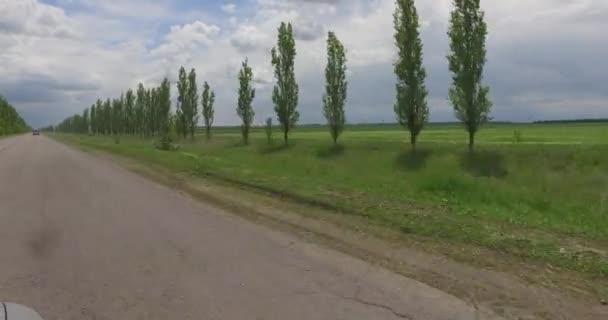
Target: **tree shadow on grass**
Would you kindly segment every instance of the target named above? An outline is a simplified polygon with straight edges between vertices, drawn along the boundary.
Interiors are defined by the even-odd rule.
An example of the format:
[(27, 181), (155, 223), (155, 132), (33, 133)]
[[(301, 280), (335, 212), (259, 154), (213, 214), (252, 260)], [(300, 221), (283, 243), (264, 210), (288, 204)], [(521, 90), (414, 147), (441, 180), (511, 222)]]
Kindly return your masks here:
[(230, 148), (245, 148), (249, 146), (251, 144), (245, 144), (244, 141), (240, 140), (232, 142), (229, 145)]
[(405, 151), (399, 154), (396, 159), (396, 163), (398, 166), (408, 170), (419, 170), (425, 167), (429, 158), (432, 154), (431, 150), (427, 150), (421, 149), (423, 150), (411, 151)]
[(345, 149), (343, 145), (336, 144), (338, 145), (333, 145), (327, 148), (323, 148), (318, 150), (317, 152), (317, 156), (318, 158), (327, 159), (334, 158), (340, 156), (344, 153)]
[(291, 149), (294, 145), (292, 144), (268, 144), (270, 145), (265, 145), (260, 148), (259, 150), (260, 154), (272, 154), (277, 153)]
[(473, 153), (464, 153), (461, 158), (461, 167), (474, 176), (486, 177), (503, 178), (508, 175), (508, 171), (506, 167), (504, 156), (500, 153), (496, 151), (476, 151)]

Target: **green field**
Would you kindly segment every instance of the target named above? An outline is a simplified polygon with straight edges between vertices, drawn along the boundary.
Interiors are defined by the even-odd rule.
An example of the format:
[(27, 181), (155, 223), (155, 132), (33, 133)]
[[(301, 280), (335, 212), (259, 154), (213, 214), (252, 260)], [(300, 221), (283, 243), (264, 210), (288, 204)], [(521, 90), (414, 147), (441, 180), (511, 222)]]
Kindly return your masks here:
[[(385, 126), (359, 126), (347, 128), (338, 147), (333, 147), (327, 129), (308, 127), (293, 131), (289, 148), (283, 147), (279, 132), (275, 131), (274, 145), (268, 145), (262, 129), (254, 130), (251, 146), (242, 146), (238, 129), (219, 128), (209, 143), (201, 136), (194, 142), (182, 141), (179, 151), (169, 152), (155, 150), (152, 140), (123, 137), (118, 145), (113, 138), (62, 135), (58, 137), (86, 147), (108, 151), (179, 172), (187, 172), (196, 176), (227, 181), (279, 195), (290, 200), (330, 209), (343, 214), (364, 217), (372, 224), (393, 229), (412, 236), (477, 246), (539, 262), (600, 277), (608, 276), (608, 124), (546, 124), (542, 125), (488, 125), (478, 134), (476, 154), (470, 156), (466, 151), (467, 134), (461, 127), (454, 125), (431, 125), (421, 136), (417, 154), (410, 153), (407, 132), (397, 127)], [(521, 140), (515, 143), (514, 130), (521, 131)]]

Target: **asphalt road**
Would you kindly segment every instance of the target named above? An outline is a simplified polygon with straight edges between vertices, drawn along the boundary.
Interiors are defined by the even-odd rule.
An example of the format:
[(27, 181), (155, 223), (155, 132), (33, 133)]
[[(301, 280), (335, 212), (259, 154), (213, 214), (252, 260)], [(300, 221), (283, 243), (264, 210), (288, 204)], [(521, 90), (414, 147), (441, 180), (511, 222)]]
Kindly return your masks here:
[(145, 179), (105, 159), (100, 159), (59, 143), (49, 138), (26, 135), (0, 140), (0, 300), (30, 305), (47, 319), (333, 319), (355, 320), (360, 319), (477, 319), (473, 307), (450, 295), (338, 252), (308, 243), (293, 236), (255, 224)]

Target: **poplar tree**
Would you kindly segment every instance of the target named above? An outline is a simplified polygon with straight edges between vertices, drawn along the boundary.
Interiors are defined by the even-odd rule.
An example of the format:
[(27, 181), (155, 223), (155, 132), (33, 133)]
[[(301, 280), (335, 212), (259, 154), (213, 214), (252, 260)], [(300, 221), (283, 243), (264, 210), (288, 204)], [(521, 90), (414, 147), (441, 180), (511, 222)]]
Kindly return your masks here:
[(126, 134), (131, 135), (135, 133), (135, 97), (133, 92), (130, 88), (126, 93), (124, 103), (124, 125)]
[(398, 57), (394, 69), (397, 78), (395, 112), (399, 123), (410, 131), (410, 142), (413, 150), (415, 152), (418, 136), (428, 121), (429, 113), (427, 102), (428, 93), (425, 85), (426, 73), (423, 63), (423, 47), (419, 31), (419, 17), (413, 0), (397, 0), (394, 16), (395, 42), (398, 49)]
[(327, 121), (334, 144), (337, 144), (337, 141), (344, 128), (345, 122), (345, 112), (344, 107), (347, 96), (347, 90), (348, 84), (346, 78), (346, 59), (344, 47), (332, 31), (328, 32), (327, 47), (327, 65), (325, 70), (326, 84), (326, 91), (323, 97), (324, 109), (324, 114)]
[(198, 90), (196, 78), (196, 70), (192, 68), (188, 76), (188, 84), (187, 97), (189, 106), (189, 110), (187, 127), (189, 128), (191, 139), (194, 139), (196, 129), (199, 121), (198, 101)]
[(295, 78), (295, 74), (294, 69), (296, 53), (295, 43), (292, 25), (282, 22), (278, 30), (278, 35), (277, 46), (271, 50), (272, 60), (276, 82), (273, 90), (272, 99), (275, 106), (274, 109), (284, 134), (284, 144), (288, 145), (288, 136), (290, 131), (295, 125), (299, 119), (299, 114), (297, 110), (299, 88)]
[(177, 104), (176, 113), (176, 127), (178, 135), (182, 135), (185, 139), (189, 127), (188, 123), (188, 119), (190, 112), (190, 108), (188, 96), (189, 85), (188, 82), (188, 78), (184, 67), (181, 67), (179, 71), (177, 86), (178, 92)]
[(482, 85), (483, 71), (486, 60), (486, 47), (487, 27), (484, 13), (480, 8), (480, 0), (454, 0), (454, 8), (451, 14), (450, 25), (448, 34), (450, 39), (450, 52), (448, 56), (449, 67), (453, 82), (449, 90), (449, 97), (454, 108), (456, 117), (463, 123), (469, 135), (469, 152), (473, 153), (475, 136), (481, 125), (489, 120), (492, 104), (489, 97), (489, 87)]
[(241, 128), (243, 143), (247, 146), (249, 139), (249, 133), (255, 114), (252, 105), (253, 100), (255, 97), (255, 89), (252, 87), (253, 73), (251, 68), (248, 64), (247, 58), (242, 64), (242, 67), (239, 73), (238, 107), (236, 111), (242, 121)]
[(201, 102), (202, 108), (202, 112), (205, 124), (206, 136), (207, 140), (211, 138), (211, 128), (213, 124), (214, 118), (214, 107), (213, 107), (215, 100), (215, 96), (214, 92), (210, 88), (207, 82), (204, 82)]

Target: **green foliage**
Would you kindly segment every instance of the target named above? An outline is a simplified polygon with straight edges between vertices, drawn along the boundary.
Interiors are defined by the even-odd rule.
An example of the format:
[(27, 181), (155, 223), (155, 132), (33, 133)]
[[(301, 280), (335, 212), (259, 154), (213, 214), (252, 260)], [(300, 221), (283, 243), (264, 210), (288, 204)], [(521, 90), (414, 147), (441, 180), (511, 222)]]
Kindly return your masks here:
[(157, 95), (156, 99), (158, 108), (157, 109), (157, 119), (159, 131), (161, 138), (168, 138), (169, 134), (170, 116), (171, 105), (170, 90), (170, 84), (169, 79), (165, 78), (158, 89), (156, 95)]
[(12, 134), (22, 133), (30, 129), (21, 117), (14, 108), (4, 97), (0, 96), (0, 136)]
[(191, 108), (190, 103), (188, 97), (189, 86), (189, 82), (184, 67), (181, 67), (179, 71), (177, 86), (178, 91), (177, 108), (176, 112), (177, 118), (176, 117), (177, 124), (176, 122), (177, 133), (182, 135), (185, 138), (187, 134), (189, 126), (187, 123), (190, 121), (187, 118)]
[(187, 117), (188, 122), (187, 123), (190, 135), (193, 140), (195, 133), (199, 120), (198, 101), (198, 90), (196, 78), (196, 70), (192, 68), (188, 76), (188, 88), (186, 97), (188, 102), (189, 106)]
[(449, 91), (449, 96), (458, 119), (463, 122), (469, 134), (469, 152), (473, 151), (475, 135), (481, 125), (489, 120), (492, 104), (489, 98), (489, 87), (482, 85), (483, 71), (486, 60), (486, 48), (487, 26), (484, 20), (485, 14), (480, 8), (480, 0), (454, 0), (454, 9), (451, 14), (450, 26), (448, 34), (450, 39), (449, 69), (452, 74), (453, 83)]
[(154, 144), (157, 149), (165, 151), (173, 151), (177, 150), (181, 147), (174, 143), (178, 133), (176, 129), (180, 122), (177, 114), (173, 115), (169, 115), (168, 122), (168, 126), (169, 128), (167, 136), (162, 137)]
[(96, 104), (93, 104), (90, 108), (90, 132), (93, 136), (94, 135), (97, 133), (97, 117)]
[(176, 114), (170, 114), (169, 119), (169, 131), (168, 135), (171, 141), (172, 141), (176, 140), (177, 136), (178, 133), (177, 128), (179, 121), (178, 115)]
[(108, 98), (104, 103), (103, 108), (104, 112), (104, 119), (103, 123), (104, 127), (104, 134), (109, 135), (113, 134), (112, 125), (112, 118), (113, 120), (112, 113), (112, 107), (110, 99)]
[(264, 128), (266, 136), (267, 142), (269, 145), (272, 144), (273, 136), (272, 130), (273, 128), (273, 121), (271, 117), (268, 117), (266, 120), (265, 126)]
[(139, 83), (138, 88), (136, 93), (135, 114), (135, 119), (134, 123), (135, 127), (135, 133), (140, 136), (147, 136), (148, 132), (146, 124), (147, 124), (146, 119), (146, 115), (148, 114), (147, 105), (147, 95), (146, 90), (142, 83)]
[[(187, 130), (185, 120), (185, 116), (181, 108), (177, 108), (176, 111), (174, 122), (174, 127), (176, 132), (176, 136), (179, 135), (183, 136), (185, 139), (187, 132)], [(179, 99), (178, 102), (179, 104)]]
[(140, 83), (135, 94), (130, 88), (118, 98), (103, 101), (99, 99), (89, 109), (85, 109), (82, 115), (75, 115), (67, 118), (55, 127), (48, 127), (47, 130), (56, 130), (60, 132), (83, 133), (89, 133), (93, 135), (119, 135), (158, 136), (166, 142), (175, 139), (169, 134), (174, 120), (171, 113), (170, 82), (165, 78), (160, 86), (147, 89)]
[(146, 136), (153, 136), (158, 135), (159, 126), (158, 115), (158, 88), (146, 88), (145, 103), (145, 111), (146, 109), (145, 118)]
[(132, 89), (129, 89), (126, 94), (124, 101), (124, 129), (126, 134), (131, 135), (135, 134), (135, 127), (136, 129), (135, 120), (136, 122), (135, 113), (135, 96)]
[(325, 70), (326, 84), (326, 91), (323, 97), (324, 109), (324, 115), (327, 120), (333, 142), (337, 145), (337, 140), (344, 128), (345, 122), (345, 112), (344, 107), (347, 96), (347, 90), (348, 84), (346, 78), (346, 59), (344, 46), (331, 30), (328, 34), (327, 45), (327, 65)]
[[(104, 131), (105, 111), (104, 104), (99, 98), (96, 102), (96, 132), (94, 133), (105, 134), (107, 133)], [(58, 127), (57, 130), (62, 131)]]
[(201, 102), (202, 106), (202, 112), (205, 124), (206, 138), (209, 139), (211, 138), (211, 128), (213, 124), (214, 118), (214, 107), (215, 95), (206, 81), (205, 80), (203, 87), (202, 98)]
[(394, 16), (395, 42), (398, 49), (398, 59), (395, 65), (395, 73), (397, 77), (396, 92), (396, 103), (394, 107), (398, 122), (403, 126), (408, 128), (410, 132), (410, 140), (413, 150), (415, 150), (418, 136), (428, 121), (429, 113), (429, 109), (427, 103), (427, 97), (428, 93), (425, 85), (426, 71), (423, 65), (423, 47), (419, 32), (419, 19), (415, 5), (413, 0), (397, 0)]
[(513, 132), (513, 140), (515, 144), (518, 144), (523, 142), (523, 135), (521, 130), (519, 129), (515, 129)]
[(181, 67), (179, 73), (177, 86), (178, 90), (178, 99), (176, 125), (177, 133), (182, 135), (184, 138), (189, 134), (192, 139), (194, 138), (194, 134), (199, 120), (198, 109), (198, 91), (196, 79), (196, 72), (193, 68), (187, 76), (184, 67)]
[(178, 145), (174, 144), (172, 139), (169, 135), (165, 137), (161, 137), (156, 143), (155, 141), (155, 147), (160, 150), (167, 151), (174, 151), (179, 149), (180, 148)]
[(112, 104), (111, 116), (112, 118), (111, 123), (112, 121), (112, 134), (116, 135), (120, 135), (123, 133), (124, 121), (123, 107), (124, 95), (120, 95), (122, 96), (118, 99), (113, 99)]
[(251, 68), (248, 64), (247, 58), (242, 64), (242, 68), (239, 72), (239, 81), (238, 100), (237, 115), (242, 119), (241, 130), (244, 145), (247, 145), (249, 141), (249, 133), (255, 114), (252, 105), (253, 100), (255, 97), (255, 89), (252, 87), (253, 73)]
[(85, 110), (84, 108), (82, 119), (83, 117), (83, 132), (88, 134), (90, 132), (89, 128), (90, 122), (89, 114), (89, 110), (87, 107)]
[(277, 46), (273, 48), (271, 52), (275, 78), (277, 82), (276, 83), (273, 90), (272, 99), (275, 106), (274, 109), (277, 115), (278, 120), (283, 130), (285, 144), (287, 144), (289, 131), (293, 128), (299, 119), (299, 114), (297, 110), (299, 88), (296, 82), (294, 68), (296, 52), (292, 25), (282, 22), (278, 30), (278, 35)]

